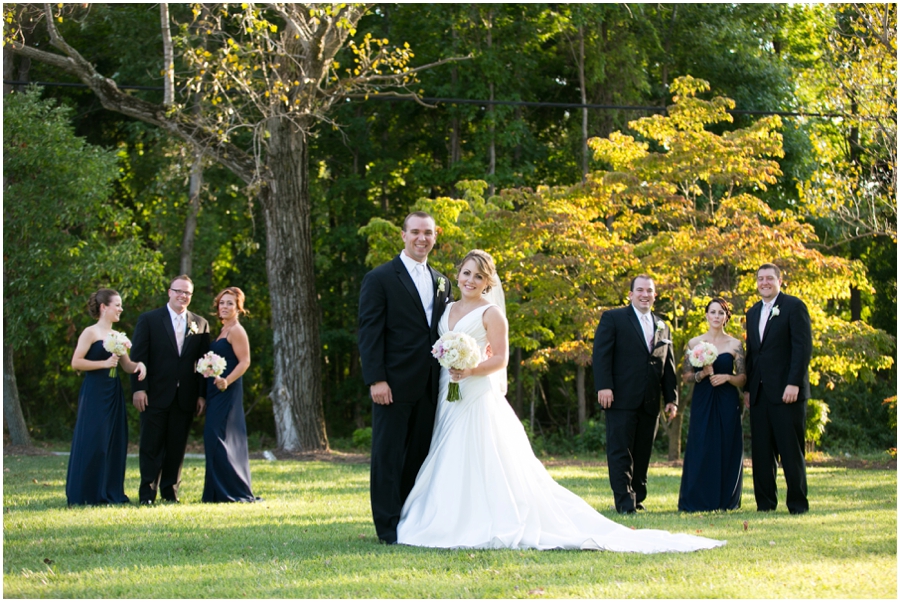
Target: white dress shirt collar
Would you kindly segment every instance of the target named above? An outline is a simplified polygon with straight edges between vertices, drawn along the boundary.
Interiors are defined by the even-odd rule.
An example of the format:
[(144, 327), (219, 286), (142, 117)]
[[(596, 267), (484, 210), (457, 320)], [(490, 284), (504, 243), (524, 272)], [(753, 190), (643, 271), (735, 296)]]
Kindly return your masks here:
[(421, 263), (408, 256), (406, 253), (401, 251), (400, 258), (410, 275), (415, 282), (414, 269), (419, 265), (423, 265), (427, 270), (427, 260)]

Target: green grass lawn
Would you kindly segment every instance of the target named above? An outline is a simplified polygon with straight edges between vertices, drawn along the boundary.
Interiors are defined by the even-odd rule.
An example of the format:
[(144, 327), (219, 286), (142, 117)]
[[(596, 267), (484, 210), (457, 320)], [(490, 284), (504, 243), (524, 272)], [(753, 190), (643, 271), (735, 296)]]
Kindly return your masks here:
[[(4, 486), (3, 597), (52, 598), (524, 598), (897, 598), (897, 476), (894, 470), (814, 466), (809, 469), (810, 513), (791, 517), (784, 507), (783, 478), (779, 512), (756, 514), (750, 470), (745, 470), (744, 509), (735, 512), (691, 515), (676, 512), (680, 467), (651, 467), (648, 512), (622, 518), (611, 510), (606, 467), (553, 464), (552, 475), (611, 519), (638, 528), (657, 528), (729, 540), (724, 548), (693, 553), (645, 555), (571, 551), (533, 551), (433, 550), (379, 545), (371, 523), (368, 493), (368, 464), (252, 460), (254, 492), (266, 499), (260, 504), (199, 504), (204, 474), (203, 460), (186, 460), (180, 505), (67, 508), (64, 491), (67, 458), (58, 456), (4, 456)], [(135, 498), (138, 479), (137, 459), (129, 458), (125, 492)]]

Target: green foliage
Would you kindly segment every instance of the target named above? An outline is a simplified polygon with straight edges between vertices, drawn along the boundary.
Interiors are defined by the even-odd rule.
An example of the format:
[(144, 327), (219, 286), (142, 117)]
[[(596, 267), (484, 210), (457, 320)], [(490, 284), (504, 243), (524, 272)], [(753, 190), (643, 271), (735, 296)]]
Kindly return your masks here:
[(807, 402), (805, 439), (809, 448), (814, 449), (817, 444), (819, 444), (826, 429), (826, 425), (829, 421), (828, 415), (829, 411), (828, 405), (824, 401), (817, 399), (809, 399)]
[(162, 276), (159, 256), (142, 246), (130, 211), (108, 201), (118, 170), (114, 153), (89, 145), (74, 135), (68, 120), (70, 111), (41, 100), (37, 88), (24, 93), (8, 95), (4, 100), (4, 341), (17, 349), (35, 342), (47, 343), (72, 326), (74, 317), (84, 312), (89, 294), (101, 286), (113, 287), (121, 293), (126, 302), (160, 284)]
[(829, 424), (821, 439), (821, 447), (833, 453), (854, 452), (864, 450), (897, 448), (896, 407), (884, 402), (896, 394), (896, 375), (893, 370), (869, 382), (855, 380), (830, 389), (826, 386), (813, 387), (813, 397), (822, 399), (829, 408)]
[(353, 432), (352, 439), (354, 448), (365, 449), (371, 449), (372, 437), (372, 427), (366, 427), (361, 429), (357, 429)]

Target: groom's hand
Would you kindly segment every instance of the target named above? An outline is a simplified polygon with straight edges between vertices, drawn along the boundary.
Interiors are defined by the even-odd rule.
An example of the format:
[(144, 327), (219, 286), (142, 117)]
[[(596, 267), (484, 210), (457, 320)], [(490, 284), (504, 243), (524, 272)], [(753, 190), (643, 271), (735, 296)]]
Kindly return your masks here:
[(133, 404), (139, 412), (144, 412), (148, 404), (147, 395), (145, 391), (138, 391), (133, 394)]
[(386, 381), (380, 381), (370, 385), (370, 394), (374, 403), (381, 405), (388, 405), (392, 403), (392, 393), (390, 387)]
[(613, 393), (612, 389), (604, 389), (599, 391), (598, 392), (598, 402), (602, 408), (607, 409), (610, 407), (613, 401)]

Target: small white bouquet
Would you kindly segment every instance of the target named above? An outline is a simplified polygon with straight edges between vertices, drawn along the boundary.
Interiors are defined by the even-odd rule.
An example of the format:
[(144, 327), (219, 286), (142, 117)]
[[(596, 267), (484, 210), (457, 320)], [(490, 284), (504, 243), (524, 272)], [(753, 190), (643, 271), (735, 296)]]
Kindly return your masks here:
[(208, 352), (198, 360), (196, 371), (206, 377), (217, 377), (221, 376), (227, 366), (227, 360), (211, 351)]
[[(122, 332), (111, 331), (104, 340), (103, 344), (103, 348), (112, 354), (119, 356), (125, 355), (131, 349), (132, 344), (128, 337)], [(109, 372), (109, 377), (116, 377), (116, 368), (114, 365)]]
[(702, 341), (689, 351), (689, 360), (692, 366), (696, 368), (702, 368), (713, 363), (718, 355), (718, 351), (714, 344), (704, 341)]
[[(444, 368), (461, 370), (475, 367), (481, 362), (481, 352), (475, 339), (469, 335), (452, 331), (447, 331), (433, 344), (432, 354)], [(451, 382), (448, 389), (447, 401), (452, 402), (460, 399), (459, 383)]]

